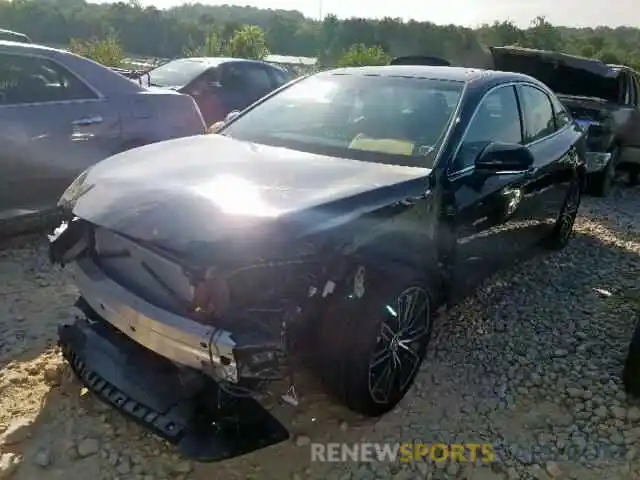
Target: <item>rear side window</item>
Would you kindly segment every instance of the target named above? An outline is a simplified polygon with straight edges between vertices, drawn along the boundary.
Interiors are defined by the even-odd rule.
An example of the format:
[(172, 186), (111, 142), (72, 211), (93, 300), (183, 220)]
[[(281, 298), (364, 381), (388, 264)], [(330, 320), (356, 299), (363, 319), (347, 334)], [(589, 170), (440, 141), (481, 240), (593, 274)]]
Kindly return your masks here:
[(267, 69), (261, 66), (253, 65), (249, 65), (244, 68), (244, 73), (247, 77), (247, 83), (252, 93), (259, 96), (265, 95), (273, 89), (272, 82)]
[(91, 99), (97, 98), (96, 94), (80, 80), (60, 65), (44, 58), (28, 56), (5, 54), (0, 54), (0, 105), (9, 105), (56, 102)]
[(271, 69), (273, 70), (270, 70), (273, 85), (274, 89), (282, 86), (288, 82), (289, 81), (288, 77), (286, 73), (280, 70), (276, 69)]
[(535, 87), (526, 85), (521, 85), (520, 90), (523, 107), (523, 113), (525, 128), (525, 143), (530, 143), (548, 136), (556, 131), (556, 124), (553, 110), (550, 98), (545, 92)]
[(553, 106), (556, 127), (558, 130), (571, 123), (572, 119), (571, 115), (561, 102), (559, 101), (557, 97), (552, 97), (551, 101)]

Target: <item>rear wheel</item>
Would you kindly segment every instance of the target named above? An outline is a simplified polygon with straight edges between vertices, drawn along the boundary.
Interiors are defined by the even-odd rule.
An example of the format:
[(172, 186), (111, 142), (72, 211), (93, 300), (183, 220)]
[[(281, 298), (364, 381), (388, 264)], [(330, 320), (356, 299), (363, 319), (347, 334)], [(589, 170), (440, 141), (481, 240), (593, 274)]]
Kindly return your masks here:
[(346, 297), (343, 303), (332, 310), (323, 322), (324, 338), (333, 343), (333, 349), (328, 351), (323, 376), (329, 391), (351, 410), (369, 416), (379, 416), (393, 409), (409, 391), (421, 366), (431, 336), (433, 317), (433, 296), (427, 280), (405, 268), (394, 268), (385, 272), (369, 272), (361, 265), (353, 276), (354, 290), (366, 292), (358, 299)]
[(582, 181), (577, 177), (572, 183), (569, 188), (563, 207), (550, 235), (545, 240), (543, 243), (546, 248), (553, 250), (559, 250), (564, 248), (569, 242), (572, 234), (575, 221), (581, 201), (582, 191)]

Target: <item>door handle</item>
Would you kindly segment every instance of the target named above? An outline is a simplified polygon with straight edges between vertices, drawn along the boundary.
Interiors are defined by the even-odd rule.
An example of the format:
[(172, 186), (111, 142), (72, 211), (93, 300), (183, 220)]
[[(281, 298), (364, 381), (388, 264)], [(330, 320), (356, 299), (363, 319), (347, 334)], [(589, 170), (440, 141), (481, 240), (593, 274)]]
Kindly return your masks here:
[(102, 123), (104, 119), (100, 116), (89, 116), (87, 117), (83, 117), (72, 122), (72, 126), (76, 127), (85, 126), (89, 126)]

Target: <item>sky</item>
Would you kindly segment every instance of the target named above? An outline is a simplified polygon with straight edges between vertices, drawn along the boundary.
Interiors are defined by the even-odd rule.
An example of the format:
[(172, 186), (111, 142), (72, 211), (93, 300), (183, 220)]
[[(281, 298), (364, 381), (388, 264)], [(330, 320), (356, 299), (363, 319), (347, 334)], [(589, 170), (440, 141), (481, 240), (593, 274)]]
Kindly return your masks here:
[[(428, 2), (417, 0), (395, 0), (389, 1), (359, 0), (261, 0), (225, 1), (199, 0), (203, 4), (251, 5), (262, 8), (285, 9), (299, 10), (308, 17), (319, 18), (321, 3), (323, 15), (334, 14), (341, 18), (350, 17), (382, 17), (386, 16), (445, 24), (476, 26), (485, 22), (490, 23), (497, 19), (513, 21), (522, 27), (528, 26), (531, 20), (538, 15), (543, 15), (553, 24), (572, 26), (596, 26), (600, 25), (617, 26), (640, 26), (640, 5), (637, 0), (446, 0)], [(143, 4), (164, 8), (188, 2), (176, 0), (142, 0)]]

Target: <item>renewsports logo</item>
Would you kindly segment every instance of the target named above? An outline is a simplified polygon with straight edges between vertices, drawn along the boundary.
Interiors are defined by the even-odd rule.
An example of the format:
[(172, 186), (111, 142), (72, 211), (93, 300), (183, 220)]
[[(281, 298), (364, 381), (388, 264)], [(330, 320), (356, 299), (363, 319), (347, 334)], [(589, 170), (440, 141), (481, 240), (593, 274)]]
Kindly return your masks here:
[(311, 460), (315, 462), (406, 462), (430, 460), (434, 462), (460, 462), (460, 463), (481, 461), (487, 463), (493, 462), (496, 458), (492, 444), (479, 444), (473, 443), (455, 444), (435, 443), (431, 444), (423, 443), (359, 443), (355, 444), (335, 443), (311, 443)]

